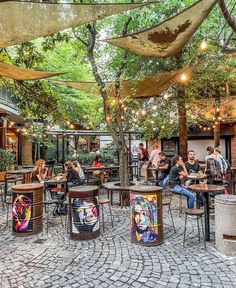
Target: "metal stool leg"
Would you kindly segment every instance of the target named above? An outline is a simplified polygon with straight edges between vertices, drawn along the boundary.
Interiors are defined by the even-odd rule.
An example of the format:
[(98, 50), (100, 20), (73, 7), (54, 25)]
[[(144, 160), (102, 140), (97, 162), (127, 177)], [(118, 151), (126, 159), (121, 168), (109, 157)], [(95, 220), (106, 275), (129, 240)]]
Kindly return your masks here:
[(185, 214), (185, 222), (184, 233), (183, 246), (184, 248), (185, 244), (185, 239), (186, 233), (187, 219), (187, 214)]
[(199, 220), (199, 216), (197, 216), (197, 223), (198, 229), (198, 233), (199, 243), (200, 241), (200, 233)]
[[(49, 223), (48, 225), (49, 221), (49, 207), (47, 207), (47, 235), (49, 230), (48, 228), (50, 227), (48, 227)], [(46, 210), (46, 206), (45, 204), (45, 208)]]
[(7, 225), (8, 227), (8, 222), (9, 218), (8, 220), (9, 216), (9, 205), (7, 205)]
[(182, 195), (179, 195), (179, 205), (180, 213), (182, 213)]
[(173, 229), (174, 227), (174, 232), (176, 232), (175, 225), (174, 224), (172, 212), (169, 204), (169, 213), (171, 218)]
[(201, 216), (201, 224), (203, 237), (204, 247), (206, 251), (206, 245), (204, 232), (203, 221)]
[(110, 202), (108, 205), (109, 205), (109, 209), (111, 220), (112, 227), (114, 227), (113, 224), (113, 218), (111, 208)]
[(103, 205), (101, 205), (102, 217), (103, 233), (105, 229), (104, 219), (104, 216)]

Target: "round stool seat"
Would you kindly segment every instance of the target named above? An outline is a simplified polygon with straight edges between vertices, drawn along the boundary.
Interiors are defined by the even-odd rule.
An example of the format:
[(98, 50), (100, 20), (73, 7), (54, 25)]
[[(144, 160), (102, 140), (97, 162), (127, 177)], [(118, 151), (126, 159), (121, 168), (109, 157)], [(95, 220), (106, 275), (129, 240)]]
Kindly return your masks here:
[(204, 213), (205, 212), (201, 209), (193, 208), (191, 209), (186, 209), (185, 212), (187, 215), (200, 216), (202, 216)]
[(45, 200), (44, 203), (45, 205), (56, 204), (58, 203), (58, 200), (54, 199), (48, 199), (50, 200)]
[(13, 202), (11, 198), (9, 198), (5, 200), (5, 203), (9, 205), (12, 204), (13, 204)]
[(61, 192), (61, 188), (55, 187), (53, 188), (51, 188), (51, 192)]
[(100, 205), (102, 205), (110, 203), (110, 200), (108, 199), (101, 199), (98, 201)]
[(168, 205), (170, 205), (171, 201), (172, 200), (168, 199), (163, 198), (162, 200), (162, 204), (163, 206)]

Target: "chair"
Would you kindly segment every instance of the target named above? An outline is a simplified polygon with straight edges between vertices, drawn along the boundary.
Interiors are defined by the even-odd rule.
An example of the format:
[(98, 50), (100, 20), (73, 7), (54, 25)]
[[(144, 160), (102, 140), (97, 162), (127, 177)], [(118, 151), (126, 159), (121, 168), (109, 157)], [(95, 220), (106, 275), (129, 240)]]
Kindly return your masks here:
[(173, 218), (171, 206), (172, 198), (172, 192), (168, 191), (169, 192), (163, 191), (162, 194), (162, 204), (163, 206), (167, 206), (168, 207), (168, 211), (170, 215), (171, 220), (173, 228), (174, 228), (174, 232), (176, 232), (176, 230)]
[(204, 211), (201, 209), (194, 208), (192, 209), (186, 209), (185, 212), (185, 222), (184, 233), (183, 246), (184, 248), (186, 237), (186, 232), (187, 220), (188, 216), (196, 216), (197, 218), (198, 233), (199, 243), (200, 241), (200, 234), (199, 219), (200, 217), (201, 223), (202, 233), (203, 237), (204, 247), (206, 251), (206, 246), (204, 233), (202, 217), (204, 215)]
[(103, 233), (105, 229), (104, 213), (103, 206), (104, 205), (108, 204), (109, 208), (109, 212), (110, 214), (112, 227), (114, 227), (113, 224), (113, 219), (112, 215), (111, 208), (110, 200), (108, 199), (99, 199), (98, 202), (101, 208), (102, 221), (103, 229)]

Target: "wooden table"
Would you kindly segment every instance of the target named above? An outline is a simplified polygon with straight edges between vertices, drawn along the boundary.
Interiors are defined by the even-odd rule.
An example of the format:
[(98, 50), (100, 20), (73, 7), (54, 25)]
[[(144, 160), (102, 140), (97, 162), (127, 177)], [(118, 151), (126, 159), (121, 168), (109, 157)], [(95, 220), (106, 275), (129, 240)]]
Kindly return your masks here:
[(5, 197), (4, 195), (5, 199), (6, 199), (8, 184), (8, 180), (12, 180), (13, 179), (12, 176), (15, 175), (19, 176), (20, 174), (23, 178), (22, 183), (25, 184), (30, 182), (31, 181), (31, 177), (32, 169), (21, 169), (23, 170), (19, 170), (7, 171), (5, 173), (5, 192), (4, 190)]
[[(89, 184), (89, 179), (90, 174), (97, 170), (99, 170), (107, 172), (114, 170), (119, 170), (120, 166), (118, 165), (106, 165), (105, 167), (105, 165), (100, 168), (86, 167), (82, 167), (82, 169), (83, 169), (86, 176), (86, 183)], [(137, 167), (139, 166), (131, 164), (133, 165), (129, 165), (129, 168), (132, 169), (131, 177), (131, 181), (133, 181), (133, 169), (135, 170), (136, 178), (138, 174), (137, 169)]]
[(65, 179), (58, 180), (54, 179), (56, 180), (46, 180), (44, 183), (44, 199), (46, 199), (46, 190), (49, 185), (55, 185), (55, 186), (60, 184), (62, 186), (61, 189), (61, 190), (64, 194), (66, 197), (66, 186), (67, 180)]
[(124, 203), (124, 197), (123, 197), (125, 193), (129, 193), (130, 189), (130, 186), (126, 186), (124, 187), (120, 186), (120, 182), (119, 181), (115, 181), (113, 182), (108, 182), (102, 185), (103, 188), (107, 190), (108, 194), (108, 197), (111, 201), (111, 206), (113, 203), (113, 192), (119, 193), (119, 203), (121, 207), (125, 206), (129, 206), (129, 199), (125, 199), (127, 200), (126, 202), (128, 203)]
[(209, 207), (209, 192), (223, 192), (225, 188), (226, 187), (216, 185), (206, 184), (194, 184), (187, 187), (197, 193), (203, 193), (205, 200), (204, 206), (205, 222), (205, 239), (206, 241), (210, 241), (210, 226)]

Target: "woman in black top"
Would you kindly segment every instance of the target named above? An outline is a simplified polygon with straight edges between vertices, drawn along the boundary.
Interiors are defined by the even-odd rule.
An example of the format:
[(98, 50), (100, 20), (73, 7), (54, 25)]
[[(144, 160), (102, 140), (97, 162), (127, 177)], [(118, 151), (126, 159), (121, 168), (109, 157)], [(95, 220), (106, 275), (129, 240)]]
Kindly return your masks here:
[(67, 161), (64, 165), (65, 170), (67, 174), (67, 185), (68, 189), (69, 187), (81, 185), (81, 183), (80, 178), (78, 173), (75, 169), (71, 161)]

